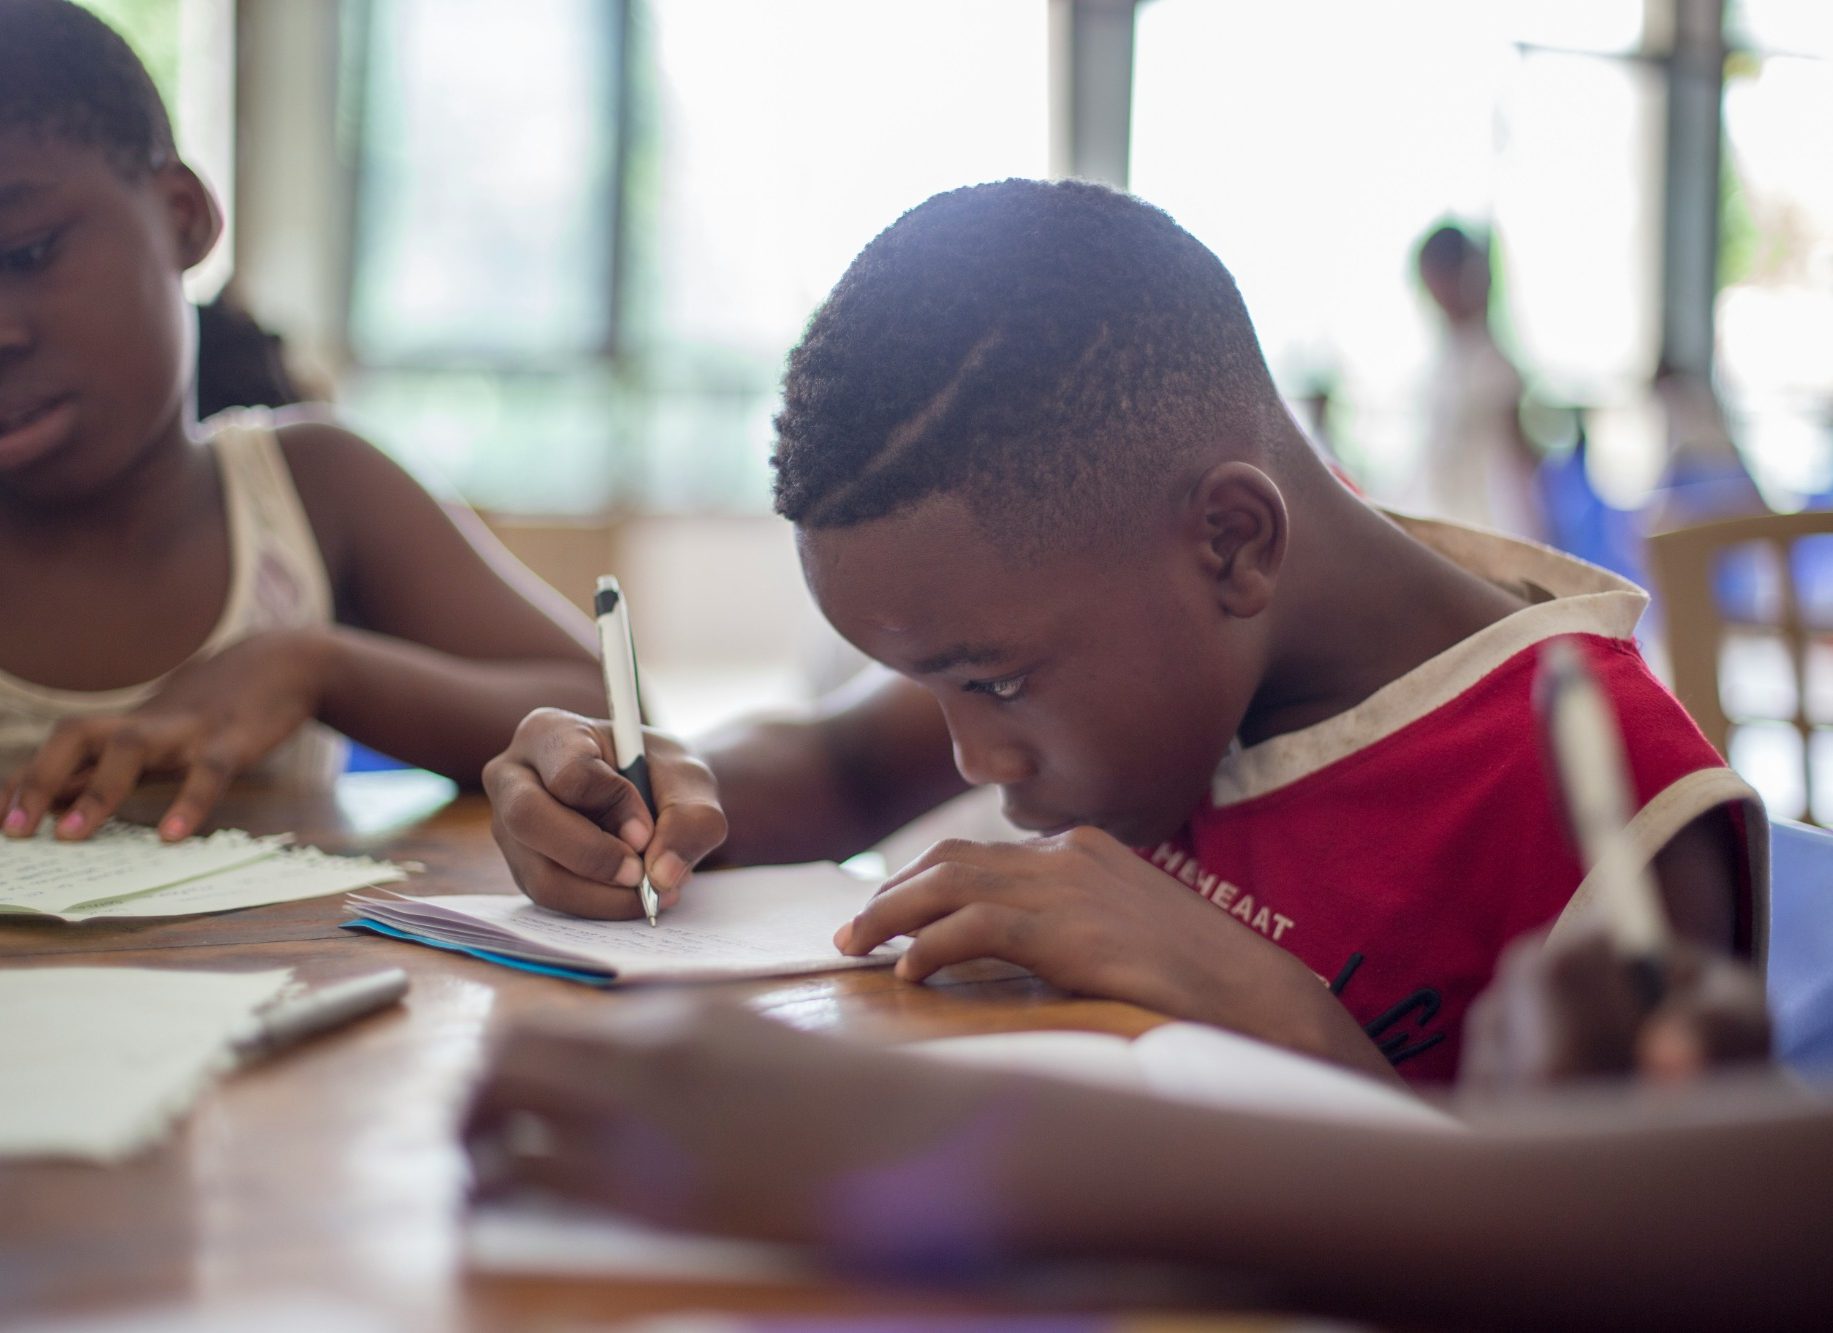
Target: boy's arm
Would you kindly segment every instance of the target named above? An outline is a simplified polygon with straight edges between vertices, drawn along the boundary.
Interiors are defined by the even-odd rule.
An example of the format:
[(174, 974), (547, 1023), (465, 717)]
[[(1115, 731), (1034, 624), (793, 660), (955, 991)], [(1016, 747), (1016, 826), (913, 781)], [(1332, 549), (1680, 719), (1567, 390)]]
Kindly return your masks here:
[(967, 787), (953, 765), (952, 744), (940, 708), (923, 688), (874, 666), (817, 703), (806, 716), (749, 718), (702, 738), (695, 747), (717, 776), (730, 830), (720, 861), (741, 865), (778, 864), (820, 859), (842, 860), (864, 850)]
[(1690, 1101), (1588, 1101), (1548, 1107), (1524, 1122), (1438, 1133), (1212, 1109), (976, 1069), (943, 1066), (791, 1030), (740, 1010), (659, 1012), (641, 1007), (566, 1016), (516, 1029), (498, 1047), (465, 1126), (478, 1190), (487, 1196), (531, 1185), (681, 1226), (808, 1241), (839, 1261), (920, 1272), (982, 1271), (1014, 1258), (1072, 1255), (1173, 1260), (1226, 1278), (1248, 1276), (1268, 1301), (1380, 1320), (1531, 1326), (1763, 1325), (1779, 1319), (1833, 1318), (1833, 1288), (1820, 1274), (1822, 1239), (1833, 1224), (1833, 1112), (1772, 1085), (1705, 1090)]

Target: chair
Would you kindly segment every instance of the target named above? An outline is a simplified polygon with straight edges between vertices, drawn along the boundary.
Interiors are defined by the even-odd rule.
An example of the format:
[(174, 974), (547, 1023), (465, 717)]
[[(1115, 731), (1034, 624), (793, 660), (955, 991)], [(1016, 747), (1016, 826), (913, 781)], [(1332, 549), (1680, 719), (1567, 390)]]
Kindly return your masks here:
[(1675, 692), (1711, 743), (1727, 755), (1735, 726), (1752, 719), (1729, 717), (1721, 690), (1720, 663), (1728, 637), (1781, 635), (1793, 681), (1794, 716), (1777, 720), (1791, 723), (1800, 737), (1805, 812), (1813, 819), (1815, 780), (1809, 698), (1808, 663), (1811, 640), (1833, 629), (1833, 609), (1826, 594), (1833, 582), (1832, 543), (1806, 542), (1833, 533), (1833, 511), (1817, 510), (1791, 514), (1768, 514), (1722, 520), (1653, 534), (1647, 540), (1648, 565), (1664, 617), (1665, 639)]
[(1775, 1030), (1776, 1057), (1783, 1063), (1803, 1072), (1833, 1075), (1833, 832), (1782, 819), (1771, 824), (1771, 860), (1772, 894), (1767, 989)]

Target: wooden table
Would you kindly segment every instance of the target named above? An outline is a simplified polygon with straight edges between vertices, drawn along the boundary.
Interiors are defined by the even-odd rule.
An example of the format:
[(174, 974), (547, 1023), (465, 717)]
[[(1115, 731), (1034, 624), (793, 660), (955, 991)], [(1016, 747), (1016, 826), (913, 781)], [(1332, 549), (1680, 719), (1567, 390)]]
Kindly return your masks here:
[[(457, 1244), (465, 1171), (453, 1130), (492, 1027), (540, 1009), (620, 1003), (619, 994), (514, 971), (437, 950), (340, 930), (341, 900), (337, 897), (208, 916), (137, 923), (0, 923), (0, 966), (86, 964), (249, 970), (288, 966), (310, 983), (395, 964), (413, 978), (406, 1005), (222, 1081), (165, 1143), (124, 1165), (0, 1164), (0, 1320), (168, 1304), (210, 1313), (274, 1291), (304, 1291), (380, 1310), (400, 1328), (559, 1329), (676, 1309), (944, 1312), (965, 1303), (928, 1292), (694, 1287), (660, 1283), (507, 1279), (465, 1273)], [(417, 893), (500, 893), (513, 887), (489, 834), (487, 805), (417, 774), (344, 779), (335, 794), (310, 800), (257, 792), (232, 795), (219, 812), (220, 823), (262, 832), (290, 829), (323, 848), (420, 861), (426, 869), (407, 886)], [(928, 1035), (1049, 1026), (1137, 1033), (1158, 1020), (1126, 1005), (1071, 999), (1035, 980), (987, 966), (957, 969), (926, 986), (909, 985), (877, 970), (720, 987), (755, 1009), (806, 1029), (881, 1029), (888, 1023)], [(151, 819), (157, 804), (128, 812)]]

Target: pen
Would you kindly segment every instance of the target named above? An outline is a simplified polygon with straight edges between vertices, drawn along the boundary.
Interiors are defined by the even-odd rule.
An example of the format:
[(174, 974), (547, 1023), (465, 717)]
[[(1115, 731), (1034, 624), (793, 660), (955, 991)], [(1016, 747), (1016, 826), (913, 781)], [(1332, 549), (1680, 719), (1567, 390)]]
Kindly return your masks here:
[[(604, 576), (597, 579), (594, 603), (612, 732), (614, 755), (619, 774), (633, 785), (653, 817), (656, 810), (647, 767), (639, 702), (637, 668), (626, 600), (616, 577)], [(656, 926), (659, 902), (646, 870), (638, 886), (639, 899), (649, 925)]]
[(1597, 901), (1606, 930), (1617, 952), (1628, 961), (1647, 1004), (1658, 1003), (1663, 986), (1659, 957), (1669, 940), (1669, 927), (1647, 860), (1637, 857), (1628, 835), (1633, 800), (1618, 720), (1602, 689), (1574, 644), (1556, 638), (1544, 646), (1540, 660), (1537, 703), (1567, 816), (1586, 874), (1596, 879)]
[(236, 1054), (244, 1061), (266, 1056), (398, 1002), (408, 990), (408, 975), (397, 967), (316, 988), (293, 999), (274, 1004), (251, 1019), (250, 1027), (234, 1043)]

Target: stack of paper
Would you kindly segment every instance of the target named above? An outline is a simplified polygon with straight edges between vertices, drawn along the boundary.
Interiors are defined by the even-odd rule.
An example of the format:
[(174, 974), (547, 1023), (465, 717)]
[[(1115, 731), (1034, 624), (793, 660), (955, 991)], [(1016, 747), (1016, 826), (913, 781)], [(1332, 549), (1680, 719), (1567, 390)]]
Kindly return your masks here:
[(358, 894), (349, 901), (361, 919), (348, 924), (505, 963), (556, 972), (589, 981), (701, 980), (750, 976), (784, 976), (846, 968), (881, 966), (894, 962), (902, 948), (884, 945), (865, 957), (842, 956), (831, 942), (835, 931), (863, 907), (876, 886), (829, 862), (711, 872), (696, 875), (654, 928), (643, 920), (607, 921), (581, 919), (549, 911), (518, 895), (477, 895), (413, 898), (384, 894)]
[(0, 913), (51, 917), (69, 922), (101, 917), (152, 917), (196, 914), (303, 899), (401, 880), (407, 872), (401, 867), (368, 859), (332, 856), (312, 848), (289, 848), (290, 835), (256, 837), (235, 829), (169, 844), (161, 841), (153, 829), (112, 822), (81, 842), (55, 840), (47, 823), (33, 839), (0, 839)]
[(256, 1009), (277, 997), (291, 978), (288, 970), (225, 974), (103, 967), (21, 969), (0, 975), (0, 1031), (7, 1033), (5, 1058), (0, 1060), (0, 1156), (50, 1156), (105, 1160), (122, 1158), (154, 1140), (200, 1093), (211, 1075), (231, 1061), (233, 1041), (245, 1032)]

